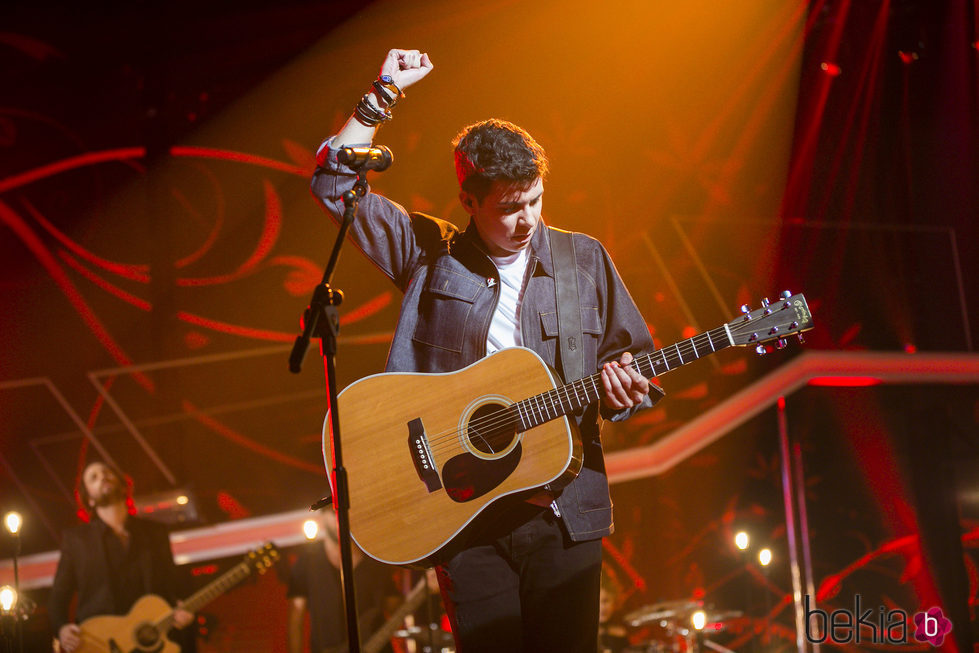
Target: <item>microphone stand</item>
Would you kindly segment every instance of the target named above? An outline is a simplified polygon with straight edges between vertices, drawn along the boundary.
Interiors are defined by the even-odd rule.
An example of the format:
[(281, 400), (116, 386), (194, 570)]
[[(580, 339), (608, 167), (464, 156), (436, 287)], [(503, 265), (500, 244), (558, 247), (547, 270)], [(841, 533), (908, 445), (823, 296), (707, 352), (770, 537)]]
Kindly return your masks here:
[[(359, 168), (354, 188), (343, 193), (345, 209), (337, 237), (321, 282), (315, 290), (303, 317), (303, 332), (296, 339), (288, 361), (291, 373), (300, 373), (311, 336), (320, 339), (328, 389), (328, 402), (331, 421), (334, 489), (333, 503), (336, 509), (338, 521), (338, 539), (341, 561), (341, 583), (343, 588), (349, 653), (360, 653), (360, 643), (349, 525), (349, 491), (346, 472), (342, 462), (341, 440), (338, 414), (335, 363), (339, 322), (337, 307), (343, 300), (343, 291), (331, 287), (331, 281), (346, 234), (356, 214), (359, 201), (367, 192), (366, 165)], [(311, 506), (311, 511), (325, 506), (330, 500), (324, 499)]]

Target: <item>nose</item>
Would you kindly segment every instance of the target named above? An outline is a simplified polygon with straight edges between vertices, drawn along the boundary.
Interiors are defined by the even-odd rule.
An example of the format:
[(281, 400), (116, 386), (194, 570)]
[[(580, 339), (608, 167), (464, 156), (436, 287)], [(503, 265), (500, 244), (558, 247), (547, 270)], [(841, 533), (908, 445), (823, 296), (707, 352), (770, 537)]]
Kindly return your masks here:
[(531, 207), (525, 205), (520, 212), (518, 218), (518, 222), (521, 226), (532, 227), (535, 223), (534, 213)]

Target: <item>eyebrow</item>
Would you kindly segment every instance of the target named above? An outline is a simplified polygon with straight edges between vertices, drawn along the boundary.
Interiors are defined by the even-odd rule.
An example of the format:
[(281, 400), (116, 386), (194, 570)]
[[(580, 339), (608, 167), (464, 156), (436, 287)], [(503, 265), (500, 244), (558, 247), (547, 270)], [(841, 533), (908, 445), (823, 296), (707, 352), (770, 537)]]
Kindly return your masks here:
[[(498, 209), (499, 208), (514, 206), (520, 206), (523, 202), (511, 201), (502, 201), (497, 204)], [(526, 203), (532, 204), (541, 198), (543, 193), (543, 189), (541, 191)]]

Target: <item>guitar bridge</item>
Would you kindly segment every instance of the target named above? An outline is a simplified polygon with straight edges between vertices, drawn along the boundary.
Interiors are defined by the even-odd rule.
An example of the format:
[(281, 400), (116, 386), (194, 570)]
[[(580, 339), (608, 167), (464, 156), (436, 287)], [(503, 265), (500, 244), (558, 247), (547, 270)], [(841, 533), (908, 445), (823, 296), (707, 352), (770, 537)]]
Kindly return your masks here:
[(420, 479), (426, 486), (427, 490), (431, 493), (440, 490), (443, 486), (435, 467), (434, 463), (424, 430), (421, 418), (416, 418), (408, 422), (409, 435), (408, 440), (409, 452)]

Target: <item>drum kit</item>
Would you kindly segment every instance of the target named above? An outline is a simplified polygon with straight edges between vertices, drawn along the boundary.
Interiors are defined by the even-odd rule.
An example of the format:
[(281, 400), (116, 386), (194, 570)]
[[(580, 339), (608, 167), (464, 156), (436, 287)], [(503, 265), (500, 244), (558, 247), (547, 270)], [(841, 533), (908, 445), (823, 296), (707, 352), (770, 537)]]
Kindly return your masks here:
[[(709, 607), (705, 608), (701, 602), (688, 600), (672, 600), (646, 605), (626, 615), (624, 619), (626, 626), (642, 633), (642, 643), (625, 648), (623, 653), (700, 653), (705, 650), (712, 650), (721, 653), (733, 653), (727, 648), (712, 641), (707, 637), (727, 630), (733, 621), (742, 617), (743, 613), (737, 610), (720, 611)], [(703, 612), (700, 623), (695, 624), (694, 616), (699, 612)]]
[(437, 623), (426, 626), (414, 626), (396, 631), (394, 637), (402, 640), (415, 642), (416, 651), (420, 653), (454, 653), (455, 649), (454, 640), (451, 633), (441, 629)]
[[(702, 602), (687, 600), (672, 600), (646, 605), (624, 616), (625, 625), (639, 635), (630, 639), (640, 639), (641, 643), (628, 646), (621, 653), (701, 653), (707, 649), (721, 653), (735, 653), (729, 649), (709, 639), (710, 636), (727, 630), (734, 621), (743, 617), (743, 612), (738, 610), (720, 611), (704, 606)], [(455, 649), (451, 633), (441, 629), (436, 622), (428, 625), (414, 626), (394, 631), (393, 636), (406, 642), (414, 642), (414, 650), (420, 653), (453, 653)], [(695, 627), (693, 617), (699, 610), (704, 613), (702, 624), (699, 628)]]

